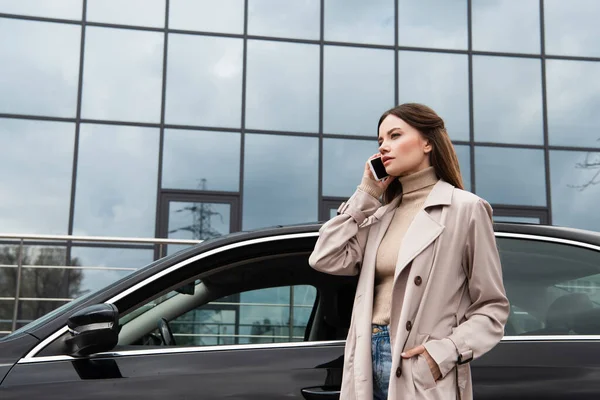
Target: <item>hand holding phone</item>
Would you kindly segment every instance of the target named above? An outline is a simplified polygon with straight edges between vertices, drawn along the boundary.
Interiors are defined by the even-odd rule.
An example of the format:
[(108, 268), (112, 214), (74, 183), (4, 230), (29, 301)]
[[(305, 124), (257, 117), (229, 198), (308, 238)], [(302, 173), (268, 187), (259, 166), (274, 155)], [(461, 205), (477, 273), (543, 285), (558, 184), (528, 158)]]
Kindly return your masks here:
[(374, 178), (378, 181), (382, 181), (387, 177), (389, 176), (382, 161), (381, 156), (380, 156), (373, 158), (369, 159), (369, 166)]

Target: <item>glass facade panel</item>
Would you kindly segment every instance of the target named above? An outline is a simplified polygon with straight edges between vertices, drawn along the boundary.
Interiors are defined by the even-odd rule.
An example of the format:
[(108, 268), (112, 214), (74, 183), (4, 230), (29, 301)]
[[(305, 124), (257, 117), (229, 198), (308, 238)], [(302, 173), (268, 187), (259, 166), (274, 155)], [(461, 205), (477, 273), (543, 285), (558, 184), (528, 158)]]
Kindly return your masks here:
[(362, 140), (332, 139), (323, 139), (323, 196), (350, 197), (354, 192), (361, 181), (367, 159), (378, 151), (377, 139), (374, 133), (372, 141)]
[(264, 41), (260, 40), (250, 40), (248, 45), (247, 85), (246, 92), (246, 128), (288, 131), (317, 132), (319, 127), (319, 63), (320, 53), (319, 46), (313, 45)]
[(75, 125), (71, 123), (0, 119), (0, 147), (3, 151), (0, 160), (0, 170), (12, 173), (5, 173), (0, 181), (0, 221), (3, 232), (51, 234), (66, 234), (68, 229)]
[(567, 2), (562, 0), (544, 0), (545, 34), (545, 48), (546, 54), (554, 55), (600, 57), (600, 26), (597, 21), (600, 14), (600, 3), (596, 0), (572, 0)]
[(600, 180), (598, 173), (600, 166), (600, 152), (550, 151), (550, 171), (552, 203), (552, 220), (555, 225), (600, 231), (600, 215), (597, 211), (600, 194)]
[(79, 146), (79, 154), (74, 216), (74, 235), (154, 237), (155, 232), (156, 196), (159, 133), (158, 129), (149, 128), (83, 124), (81, 128)]
[(187, 239), (204, 240), (222, 236), (230, 233), (231, 215), (231, 205), (227, 204), (200, 202), (184, 202), (170, 201), (169, 206), (168, 238), (175, 239)]
[(455, 150), (458, 159), (464, 186), (466, 191), (471, 191), (471, 174), (470, 151), (470, 147), (465, 145), (454, 145)]
[(0, 91), (0, 113), (30, 114), (61, 117), (75, 117), (77, 106), (77, 92), (80, 52), (81, 27), (74, 25), (0, 18), (0, 37), (6, 39), (0, 41)]
[(241, 123), (242, 69), (243, 40), (239, 39), (208, 37), (178, 34), (169, 34), (166, 104), (166, 122), (173, 124), (227, 127), (240, 127)]
[(133, 25), (155, 27), (164, 27), (165, 19), (165, 0), (87, 0), (86, 13), (86, 21), (101, 22), (116, 24)]
[(394, 0), (375, 0), (368, 2), (357, 0), (326, 0), (324, 4), (324, 37), (326, 41), (350, 42), (371, 44), (394, 45), (394, 38), (395, 32), (394, 19)]
[(598, 129), (600, 122), (600, 81), (598, 77), (600, 73), (600, 62), (580, 61), (546, 60), (548, 121), (549, 141), (551, 145), (596, 147), (600, 148), (600, 133)]
[(468, 60), (467, 55), (403, 51), (399, 51), (398, 56), (399, 73), (398, 79), (399, 103), (414, 102), (426, 104), (433, 109), (444, 119), (446, 128), (452, 140), (469, 140), (469, 103)]
[(398, 0), (398, 41), (400, 46), (408, 46), (432, 48), (459, 49), (467, 49), (468, 45), (467, 32), (467, 0)]
[(19, 307), (17, 315), (17, 322), (16, 327), (17, 329), (42, 316), (49, 313), (50, 311), (54, 310), (68, 302), (66, 301), (40, 300), (21, 300), (19, 303)]
[(540, 150), (512, 148), (486, 147), (475, 147), (476, 193), (489, 202), (499, 204), (541, 206), (546, 206), (546, 190), (544, 166), (544, 152)]
[(82, 114), (83, 118), (144, 122), (160, 122), (162, 79), (163, 49), (164, 33), (95, 27), (86, 27), (82, 104)]
[(14, 300), (0, 300), (0, 338), (7, 335), (12, 329), (12, 323), (14, 312)]
[(475, 140), (482, 142), (514, 143), (525, 144), (543, 144), (541, 65), (539, 60), (480, 56), (473, 56), (474, 121)]
[(540, 219), (536, 217), (527, 217), (505, 216), (500, 216), (494, 215), (493, 218), (494, 222), (500, 222), (517, 223), (536, 224), (540, 224)]
[(324, 83), (323, 128), (325, 133), (372, 136), (377, 134), (377, 123), (382, 113), (394, 106), (394, 52), (390, 50), (368, 49), (360, 49), (347, 47), (325, 46), (324, 53)]
[[(473, 50), (484, 51), (540, 54), (540, 17), (539, 0), (523, 0), (519, 1), (509, 0), (496, 0), (492, 1), (472, 1), (472, 22)], [(510, 20), (510, 27), (506, 24)]]
[(241, 34), (244, 28), (244, 0), (169, 0), (169, 29), (176, 29), (209, 32), (217, 32)]
[(320, 0), (287, 1), (275, 0), (248, 0), (248, 34), (259, 36), (268, 36), (318, 40), (320, 36)]
[(55, 0), (51, 1), (45, 0), (28, 0), (24, 1), (6, 0), (0, 0), (0, 13), (54, 18), (81, 20), (82, 16), (82, 0)]
[(318, 220), (318, 138), (251, 134), (247, 134), (245, 139), (243, 216), (242, 221), (242, 230), (248, 230), (280, 224), (291, 224)]
[(164, 133), (162, 188), (219, 191), (239, 191), (240, 162), (241, 156), (240, 152), (241, 138), (239, 133), (168, 129)]

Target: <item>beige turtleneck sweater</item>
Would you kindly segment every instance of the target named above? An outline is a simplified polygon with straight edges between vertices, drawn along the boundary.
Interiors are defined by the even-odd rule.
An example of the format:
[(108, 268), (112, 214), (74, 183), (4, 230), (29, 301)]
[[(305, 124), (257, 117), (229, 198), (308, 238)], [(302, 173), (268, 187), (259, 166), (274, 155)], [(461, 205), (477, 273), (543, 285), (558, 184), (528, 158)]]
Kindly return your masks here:
[[(393, 218), (379, 246), (377, 254), (372, 324), (388, 325), (390, 321), (392, 293), (396, 264), (403, 237), (417, 213), (421, 210), (427, 197), (438, 180), (433, 167), (429, 167), (416, 173), (398, 178), (402, 185), (402, 199), (394, 214)], [(380, 189), (364, 178), (359, 188), (368, 193), (377, 197), (382, 194)], [(401, 273), (396, 284), (398, 293), (404, 293), (410, 268), (406, 267)], [(396, 310), (402, 309), (400, 304)]]

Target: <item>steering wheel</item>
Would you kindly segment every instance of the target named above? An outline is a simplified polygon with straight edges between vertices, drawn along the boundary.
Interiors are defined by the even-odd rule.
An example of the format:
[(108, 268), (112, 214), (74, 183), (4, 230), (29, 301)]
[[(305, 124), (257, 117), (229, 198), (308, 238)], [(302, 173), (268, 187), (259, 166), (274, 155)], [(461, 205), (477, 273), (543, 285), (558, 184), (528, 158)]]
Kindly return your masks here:
[(172, 332), (167, 320), (165, 318), (161, 318), (158, 325), (159, 331), (162, 341), (163, 345), (168, 346), (172, 346), (176, 345), (175, 339)]

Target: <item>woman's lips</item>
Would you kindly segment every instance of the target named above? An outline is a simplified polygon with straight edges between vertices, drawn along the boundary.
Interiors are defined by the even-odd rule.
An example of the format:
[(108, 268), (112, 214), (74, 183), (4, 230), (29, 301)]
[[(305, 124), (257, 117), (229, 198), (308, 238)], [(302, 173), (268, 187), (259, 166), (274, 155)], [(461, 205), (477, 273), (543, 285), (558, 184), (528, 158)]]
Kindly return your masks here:
[(382, 161), (384, 165), (385, 165), (390, 162), (393, 158), (389, 157), (382, 157)]

